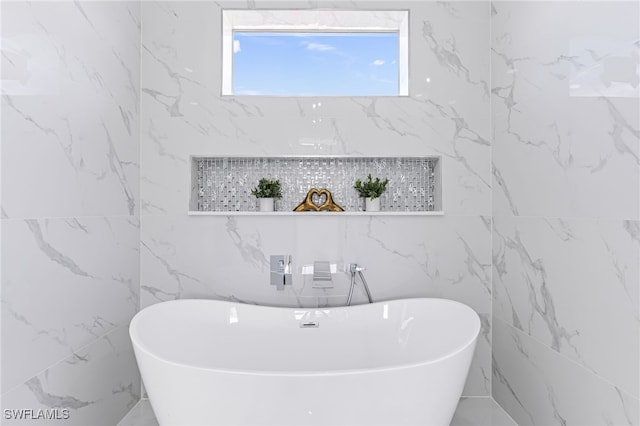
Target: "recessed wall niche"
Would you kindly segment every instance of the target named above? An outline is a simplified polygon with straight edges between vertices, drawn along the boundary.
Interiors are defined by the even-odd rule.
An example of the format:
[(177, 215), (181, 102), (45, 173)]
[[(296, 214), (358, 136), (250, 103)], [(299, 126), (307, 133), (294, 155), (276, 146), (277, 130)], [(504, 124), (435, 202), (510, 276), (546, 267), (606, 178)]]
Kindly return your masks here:
[(191, 214), (223, 214), (257, 212), (257, 199), (250, 193), (261, 178), (280, 179), (283, 197), (276, 201), (276, 213), (290, 213), (304, 199), (311, 188), (328, 189), (333, 196), (333, 200), (346, 211), (337, 213), (319, 212), (313, 214), (364, 214), (364, 201), (353, 187), (357, 179), (365, 180), (369, 173), (374, 178), (389, 179), (387, 190), (381, 197), (381, 214), (441, 214), (441, 157), (369, 157), (337, 156), (230, 157), (191, 156), (191, 197), (189, 210)]

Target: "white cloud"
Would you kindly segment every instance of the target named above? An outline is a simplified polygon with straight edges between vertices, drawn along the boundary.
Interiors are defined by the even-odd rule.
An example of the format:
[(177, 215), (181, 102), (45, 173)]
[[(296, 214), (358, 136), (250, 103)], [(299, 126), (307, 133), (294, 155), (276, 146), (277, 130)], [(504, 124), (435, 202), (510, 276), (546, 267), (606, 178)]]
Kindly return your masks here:
[(233, 43), (233, 53), (237, 53), (241, 51), (240, 45), (240, 41), (238, 40), (234, 40)]
[(305, 45), (307, 50), (318, 51), (330, 51), (335, 50), (335, 47), (331, 46), (332, 45), (318, 43), (306, 42), (301, 43)]
[(238, 95), (257, 96), (261, 96), (265, 94), (263, 91), (257, 90), (239, 90), (235, 93)]
[(371, 74), (369, 77), (371, 81), (378, 83), (389, 84), (395, 84), (398, 82), (392, 80), (381, 78), (374, 74)]
[(379, 59), (372, 61), (371, 65), (377, 66), (381, 66), (385, 64), (385, 61), (380, 59)]

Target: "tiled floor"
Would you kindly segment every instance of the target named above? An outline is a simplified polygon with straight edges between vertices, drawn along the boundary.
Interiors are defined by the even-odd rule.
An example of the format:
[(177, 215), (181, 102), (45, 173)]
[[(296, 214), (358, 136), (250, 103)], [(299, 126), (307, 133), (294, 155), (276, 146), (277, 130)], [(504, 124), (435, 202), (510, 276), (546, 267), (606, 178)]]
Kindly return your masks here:
[(139, 403), (135, 405), (127, 415), (119, 422), (117, 426), (158, 426), (158, 423), (152, 409), (148, 399), (142, 399)]
[[(452, 422), (451, 426), (518, 426), (491, 397), (472, 397), (470, 398), (462, 398)], [(159, 426), (148, 400), (142, 400), (122, 419), (118, 426)]]
[(452, 421), (451, 426), (517, 426), (517, 424), (491, 397), (463, 397), (459, 403), (456, 412)]

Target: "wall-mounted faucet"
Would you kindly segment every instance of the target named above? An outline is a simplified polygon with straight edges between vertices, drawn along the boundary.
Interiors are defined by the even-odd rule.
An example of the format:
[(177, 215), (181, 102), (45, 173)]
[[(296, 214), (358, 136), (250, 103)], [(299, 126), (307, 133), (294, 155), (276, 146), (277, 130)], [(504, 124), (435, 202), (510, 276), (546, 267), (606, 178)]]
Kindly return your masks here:
[(284, 290), (284, 286), (292, 284), (292, 255), (270, 255), (270, 284), (276, 286), (278, 290)]
[(315, 261), (313, 267), (313, 288), (329, 288), (333, 287), (331, 272), (331, 266), (330, 262), (326, 261)]
[(367, 283), (362, 272), (365, 268), (355, 263), (351, 263), (347, 265), (347, 269), (351, 276), (350, 285), (347, 301), (347, 306), (350, 306), (352, 301), (353, 293), (356, 282), (356, 274), (360, 277), (369, 303), (373, 303), (370, 291)]

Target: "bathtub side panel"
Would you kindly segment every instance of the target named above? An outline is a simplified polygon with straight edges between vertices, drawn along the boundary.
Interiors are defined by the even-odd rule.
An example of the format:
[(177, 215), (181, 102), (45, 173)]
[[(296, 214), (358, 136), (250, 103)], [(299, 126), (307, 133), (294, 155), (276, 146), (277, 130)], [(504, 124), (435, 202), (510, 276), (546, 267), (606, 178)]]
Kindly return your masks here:
[[(382, 424), (395, 425), (428, 424), (442, 425), (449, 424), (461, 394), (474, 349), (473, 344), (465, 350), (441, 362), (411, 368), (342, 374), (305, 376), (301, 375), (267, 375), (223, 373), (174, 365), (162, 361), (140, 350), (136, 351), (143, 379), (160, 425), (180, 424), (201, 425), (253, 424), (270, 425), (312, 425), (335, 424), (353, 425)], [(247, 356), (261, 356), (258, 352)]]

